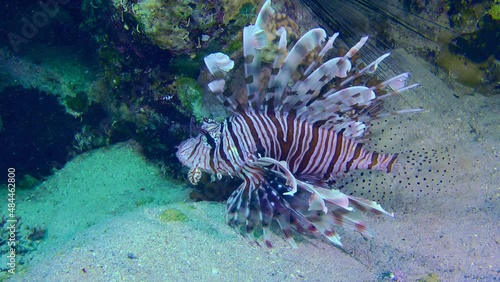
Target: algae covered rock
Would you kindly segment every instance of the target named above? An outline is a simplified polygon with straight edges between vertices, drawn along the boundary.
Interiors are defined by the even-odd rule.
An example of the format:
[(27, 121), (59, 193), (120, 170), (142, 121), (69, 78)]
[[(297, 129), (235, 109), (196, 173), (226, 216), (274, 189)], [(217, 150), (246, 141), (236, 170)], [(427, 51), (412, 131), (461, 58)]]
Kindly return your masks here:
[(194, 79), (186, 77), (180, 77), (175, 81), (174, 86), (177, 92), (177, 96), (181, 103), (182, 107), (180, 110), (186, 114), (193, 114), (197, 120), (201, 120), (203, 118), (204, 114), (202, 107), (203, 105), (203, 90), (198, 83)]
[(53, 47), (51, 48), (37, 48), (30, 52), (26, 52), (21, 56), (10, 51), (5, 48), (0, 48), (0, 91), (4, 91), (7, 87), (21, 87), (24, 89), (35, 89), (46, 94), (55, 96), (61, 105), (64, 106), (67, 113), (75, 117), (81, 117), (88, 109), (89, 105), (93, 102), (93, 98), (88, 95), (94, 85), (94, 77), (98, 76), (99, 70), (93, 66), (91, 61), (86, 60), (83, 56), (77, 55), (74, 50), (64, 47)]
[(156, 45), (163, 49), (175, 51), (181, 51), (187, 48), (190, 43), (188, 27), (189, 23), (189, 18), (194, 10), (190, 6), (192, 1), (188, 0), (144, 0), (132, 5), (133, 14), (144, 34)]
[(244, 26), (252, 22), (256, 7), (260, 6), (257, 1), (218, 0), (208, 1), (180, 0), (113, 0), (113, 16), (116, 25), (122, 25), (124, 29), (120, 32), (133, 34), (137, 38), (145, 37), (153, 44), (164, 50), (170, 51), (176, 55), (183, 54), (196, 55), (200, 49), (208, 48), (212, 42), (211, 38), (223, 38), (232, 33), (233, 27), (239, 30)]
[(500, 20), (500, 0), (495, 0), (494, 4), (493, 4), (488, 12), (492, 19), (496, 21)]

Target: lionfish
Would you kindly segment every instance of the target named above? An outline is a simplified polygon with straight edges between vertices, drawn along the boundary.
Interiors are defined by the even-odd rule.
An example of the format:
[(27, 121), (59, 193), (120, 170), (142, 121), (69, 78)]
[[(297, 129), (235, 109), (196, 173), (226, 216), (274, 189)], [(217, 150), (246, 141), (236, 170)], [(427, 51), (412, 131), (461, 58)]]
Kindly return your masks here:
[[(226, 208), (226, 220), (229, 225), (243, 229), (247, 236), (255, 242), (254, 232), (258, 227), (267, 246), (272, 247), (269, 235), (273, 218), (278, 222), (284, 237), (292, 247), (296, 247), (291, 232), (320, 234), (341, 248), (340, 236), (333, 230), (336, 225), (353, 229), (365, 236), (371, 236), (363, 219), (363, 213), (383, 214), (394, 217), (376, 202), (363, 198), (345, 194), (335, 187), (336, 180), (352, 170), (373, 170), (389, 172), (395, 168), (397, 161), (397, 154), (374, 152), (362, 147), (372, 120), (386, 116), (421, 111), (421, 109), (411, 109), (382, 113), (383, 100), (417, 85), (404, 86), (409, 74), (404, 73), (370, 87), (362, 85), (352, 85), (360, 76), (374, 72), (381, 61), (390, 54), (385, 54), (355, 73), (350, 73), (352, 66), (350, 60), (366, 42), (369, 37), (364, 37), (343, 56), (334, 58), (322, 63), (323, 56), (332, 48), (337, 32), (327, 40), (326, 30), (314, 28), (303, 35), (288, 52), (287, 47), (287, 30), (282, 27), (276, 31), (277, 49), (270, 73), (261, 71), (262, 53), (271, 41), (265, 31), (275, 13), (269, 0), (264, 3), (254, 24), (243, 29), (243, 49), (246, 90), (246, 99), (238, 99), (236, 94), (227, 94), (225, 90), (226, 73), (233, 68), (234, 63), (226, 54), (218, 53), (205, 56), (205, 62), (214, 80), (207, 85), (231, 114), (221, 123), (205, 118), (200, 130), (200, 134), (181, 143), (176, 154), (181, 163), (189, 167), (188, 178), (193, 185), (198, 184), (203, 172), (211, 173), (213, 179), (228, 175), (244, 181), (228, 198)], [(311, 53), (316, 56), (305, 68), (300, 66)], [(335, 79), (339, 81), (336, 85), (330, 86)], [(261, 88), (261, 80), (268, 84)]]

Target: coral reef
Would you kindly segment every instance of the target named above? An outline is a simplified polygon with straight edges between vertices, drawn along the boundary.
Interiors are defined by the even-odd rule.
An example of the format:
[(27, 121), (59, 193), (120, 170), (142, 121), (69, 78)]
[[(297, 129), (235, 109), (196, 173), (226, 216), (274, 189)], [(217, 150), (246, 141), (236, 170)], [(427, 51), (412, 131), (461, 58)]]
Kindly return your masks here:
[(234, 25), (243, 27), (244, 25), (249, 24), (253, 20), (257, 13), (258, 8), (265, 2), (261, 0), (248, 1), (228, 0), (222, 0), (220, 4), (223, 15), (222, 20), (223, 24), (228, 25), (233, 21), (238, 23)]
[[(27, 162), (20, 158), (15, 163), (23, 172), (40, 178), (61, 167), (75, 155), (99, 147), (134, 138), (142, 145), (146, 155), (153, 158), (172, 175), (179, 175), (180, 166), (175, 161), (169, 162), (174, 150), (165, 144), (183, 139), (192, 126), (191, 118), (200, 120), (204, 116), (223, 116), (216, 108), (212, 109), (213, 102), (197, 84), (203, 56), (217, 49), (232, 48), (236, 51), (241, 49), (241, 34), (233, 35), (232, 30), (239, 30), (254, 19), (255, 9), (258, 5), (252, 1), (242, 3), (237, 1), (145, 0), (84, 0), (81, 5), (60, 5), (55, 20), (43, 28), (39, 28), (35, 37), (18, 46), (21, 51), (17, 53), (0, 47), (0, 92), (4, 95), (22, 97), (18, 94), (42, 95), (38, 102), (24, 98), (28, 103), (18, 103), (16, 109), (32, 113), (24, 116), (26, 124), (34, 128), (44, 128), (35, 122), (48, 124), (48, 130), (25, 133), (15, 130), (16, 116), (9, 108), (7, 101), (1, 102), (0, 129), (2, 134), (10, 134), (17, 144), (8, 160), (15, 160), (14, 156), (26, 156), (14, 150), (20, 148), (24, 139), (37, 140), (37, 154), (28, 156), (33, 162)], [(18, 20), (24, 12), (41, 8), (31, 3), (21, 3), (15, 15), (9, 15), (0, 25), (18, 33)], [(63, 149), (50, 156), (51, 144)], [(34, 145), (26, 144), (24, 152), (34, 152), (30, 148)]]
[(448, 75), (448, 79), (455, 79), (470, 87), (477, 87), (481, 85), (483, 81), (485, 74), (485, 64), (477, 64), (473, 62), (465, 57), (461, 55), (454, 54), (444, 50), (439, 55), (435, 63), (444, 70)]
[(491, 95), (500, 93), (500, 86), (498, 82), (498, 67), (496, 62), (500, 59), (500, 47), (497, 42), (500, 35), (500, 20), (495, 18), (499, 4), (498, 0), (494, 2), (490, 1), (478, 3), (466, 3), (462, 1), (451, 1), (450, 20), (450, 26), (462, 30), (460, 34), (452, 37), (447, 45), (442, 48), (442, 51), (436, 61), (437, 64), (450, 74), (451, 77), (466, 85), (474, 88), (482, 94)]
[(146, 38), (153, 45), (177, 55), (184, 54), (195, 56), (201, 48), (207, 47), (215, 37), (224, 32), (232, 30), (236, 27), (240, 28), (251, 21), (254, 14), (254, 3), (229, 0), (199, 2), (190, 0), (142, 0), (138, 1), (122, 0), (113, 0), (110, 9), (113, 15), (112, 19), (115, 25), (121, 28), (120, 33), (128, 33), (140, 40)]
[[(185, 0), (142, 0), (126, 9), (130, 9), (140, 28), (149, 39), (160, 48), (175, 51), (181, 51), (186, 49), (190, 42), (188, 26), (190, 22), (189, 18), (193, 11), (190, 5), (193, 1)], [(116, 8), (127, 7), (126, 0), (114, 0), (113, 2)]]
[(270, 23), (265, 30), (269, 43), (267, 47), (263, 49), (262, 56), (262, 60), (265, 62), (273, 62), (276, 55), (277, 49), (276, 44), (270, 44), (277, 38), (276, 31), (282, 27), (286, 29), (287, 35), (287, 39), (289, 43), (297, 39), (298, 34), (300, 34), (298, 26), (296, 22), (285, 14), (277, 12), (271, 16)]
[(76, 117), (80, 116), (88, 110), (88, 105), (92, 102), (86, 94), (90, 91), (93, 82), (92, 78), (96, 76), (96, 70), (83, 64), (83, 60), (74, 55), (72, 50), (58, 48), (42, 51), (38, 49), (32, 54), (28, 54), (23, 57), (17, 56), (5, 48), (0, 48), (0, 75), (3, 79), (0, 85), (0, 91), (11, 86), (20, 86), (26, 89), (36, 89), (42, 92), (57, 96), (59, 101), (65, 108), (66, 112)]
[(497, 5), (496, 3), (487, 13), (483, 4), (481, 7), (480, 17), (476, 15), (479, 13), (474, 13), (474, 16), (467, 18), (467, 22), (474, 22), (474, 27), (470, 29), (470, 32), (463, 32), (459, 35), (452, 38), (449, 47), (450, 51), (456, 54), (462, 54), (474, 62), (479, 63), (486, 61), (489, 56), (495, 56), (500, 60), (500, 48), (497, 42), (500, 35), (500, 20), (493, 18), (495, 13), (491, 13), (492, 8), (494, 10)]

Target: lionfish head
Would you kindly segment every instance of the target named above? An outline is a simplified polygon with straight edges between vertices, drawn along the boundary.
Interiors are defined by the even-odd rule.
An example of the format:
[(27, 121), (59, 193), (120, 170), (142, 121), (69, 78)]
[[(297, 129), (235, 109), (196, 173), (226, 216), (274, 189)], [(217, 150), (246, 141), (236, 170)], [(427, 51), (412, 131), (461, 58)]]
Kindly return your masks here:
[(211, 173), (215, 173), (212, 169), (210, 165), (211, 160), (210, 157), (211, 156), (210, 151), (216, 148), (220, 135), (220, 124), (211, 119), (205, 118), (200, 129), (200, 133), (196, 136), (183, 141), (177, 148), (178, 148), (176, 155), (180, 162), (191, 169), (189, 172), (188, 177), (193, 184), (196, 184), (201, 176), (202, 171)]
[(190, 168), (194, 167), (198, 167), (203, 170), (206, 170), (206, 165), (201, 158), (203, 155), (208, 153), (210, 149), (203, 141), (201, 133), (196, 136), (197, 137), (190, 138), (182, 142), (177, 148), (176, 156), (182, 164)]

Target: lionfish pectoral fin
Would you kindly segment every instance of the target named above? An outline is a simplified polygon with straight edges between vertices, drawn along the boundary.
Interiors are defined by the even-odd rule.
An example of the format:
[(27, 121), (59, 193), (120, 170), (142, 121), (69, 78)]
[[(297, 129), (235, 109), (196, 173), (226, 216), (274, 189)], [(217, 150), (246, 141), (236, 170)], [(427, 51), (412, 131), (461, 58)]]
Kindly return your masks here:
[(338, 190), (334, 189), (327, 189), (319, 187), (315, 187), (315, 191), (324, 201), (329, 202), (335, 205), (343, 208), (348, 211), (352, 211), (352, 207), (349, 207), (349, 200), (348, 196)]
[(328, 211), (328, 209), (324, 201), (317, 193), (313, 193), (309, 199), (309, 207), (308, 209), (309, 211), (314, 210), (321, 210), (325, 213), (329, 212)]
[(268, 195), (264, 186), (266, 182), (258, 182), (245, 181), (232, 193), (227, 202), (226, 207), (226, 222), (231, 226), (238, 230), (240, 233), (244, 233), (246, 238), (251, 242), (259, 245), (253, 233), (256, 227), (261, 227), (264, 240), (267, 247), (271, 248), (272, 244), (269, 236), (271, 233), (270, 228), (274, 215), (273, 199), (269, 199), (274, 195)]
[(348, 211), (352, 211), (353, 207), (349, 207), (349, 198), (343, 193), (338, 190), (334, 189), (330, 189), (317, 186), (310, 183), (304, 182), (300, 180), (297, 180), (299, 186), (304, 189), (311, 193), (309, 200), (309, 211), (314, 210), (321, 210), (326, 214), (328, 211), (327, 202), (331, 203)]
[(191, 184), (196, 185), (197, 185), (201, 178), (202, 173), (198, 166), (194, 166), (189, 170), (188, 174), (188, 178)]
[(286, 185), (290, 186), (293, 189), (290, 191), (283, 194), (293, 196), (297, 191), (297, 181), (295, 177), (290, 171), (286, 162), (282, 161), (280, 161), (267, 157), (260, 157), (252, 164), (257, 165), (263, 167), (274, 165), (281, 169), (285, 175), (286, 180)]
[(348, 196), (349, 199), (351, 204), (357, 209), (364, 212), (370, 212), (376, 214), (384, 214), (391, 217), (395, 217), (394, 213), (390, 213), (383, 209), (381, 205), (374, 201), (368, 200), (368, 199), (351, 196)]
[(222, 178), (222, 174), (220, 173), (215, 173), (217, 174), (212, 174), (210, 175), (211, 179), (211, 182), (215, 182), (215, 181), (223, 179)]
[[(306, 178), (302, 177), (297, 180), (299, 191), (303, 196), (304, 200), (300, 200), (292, 201), (293, 208), (306, 217), (307, 221), (314, 226), (315, 230), (324, 236), (338, 247), (342, 247), (339, 235), (335, 232), (334, 227), (336, 225), (349, 228), (359, 232), (366, 237), (371, 237), (372, 235), (367, 227), (363, 217), (363, 212), (370, 212), (375, 214), (379, 214), (383, 213), (390, 216), (394, 215), (387, 212), (376, 202), (347, 195), (336, 189), (331, 189), (320, 183), (312, 184), (302, 180)], [(304, 190), (311, 194), (304, 198)], [(308, 230), (315, 231), (309, 227)], [(303, 201), (308, 198), (307, 202)]]

